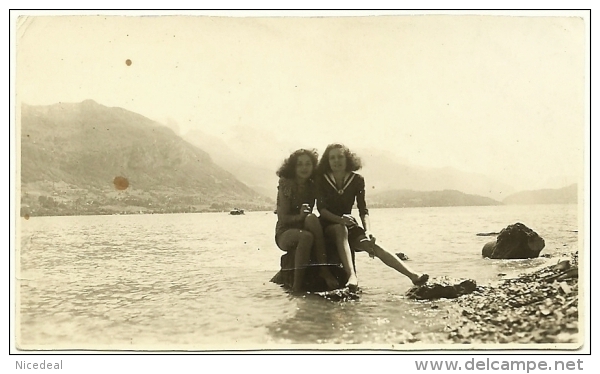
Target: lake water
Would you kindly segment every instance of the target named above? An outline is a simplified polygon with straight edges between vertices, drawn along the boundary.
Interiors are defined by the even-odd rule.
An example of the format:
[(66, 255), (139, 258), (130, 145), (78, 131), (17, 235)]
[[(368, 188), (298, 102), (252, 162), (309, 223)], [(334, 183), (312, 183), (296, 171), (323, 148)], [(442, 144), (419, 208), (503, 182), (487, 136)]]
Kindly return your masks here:
[[(403, 294), (412, 286), (408, 279), (364, 253), (357, 255), (358, 276), (363, 293), (359, 301), (333, 302), (315, 296), (293, 297), (268, 280), (278, 271), (281, 252), (274, 243), (275, 214), (271, 212), (251, 212), (240, 217), (224, 213), (61, 217), (33, 217), (28, 220), (21, 219), (21, 250), (17, 252), (19, 275), (17, 313), (18, 344), (23, 348), (103, 349), (250, 349), (302, 347), (306, 344), (325, 348), (332, 344), (339, 348), (371, 347), (404, 349), (403, 344), (446, 343), (447, 334), (444, 330), (454, 301), (417, 302), (406, 299)], [(511, 276), (540, 267), (555, 259), (540, 259), (501, 261), (481, 258), (482, 245), (494, 238), (475, 236), (481, 232), (496, 232), (510, 224), (522, 222), (542, 236), (547, 244), (542, 254), (557, 254), (578, 250), (578, 213), (576, 205), (525, 206), (371, 209), (371, 222), (379, 244), (395, 252), (405, 252), (409, 257), (408, 266), (433, 276), (469, 277), (481, 284), (496, 283), (501, 272)]]

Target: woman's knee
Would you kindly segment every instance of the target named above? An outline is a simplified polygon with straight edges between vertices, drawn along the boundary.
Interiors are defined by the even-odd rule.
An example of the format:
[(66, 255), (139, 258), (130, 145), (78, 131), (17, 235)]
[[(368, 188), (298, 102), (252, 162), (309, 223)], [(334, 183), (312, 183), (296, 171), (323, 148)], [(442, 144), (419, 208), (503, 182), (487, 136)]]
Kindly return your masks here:
[(315, 215), (311, 213), (307, 215), (306, 214), (306, 218), (304, 218), (304, 225), (317, 225), (321, 226), (321, 222), (319, 222), (319, 217), (315, 216)]
[(316, 215), (312, 214), (308, 214), (305, 219), (304, 224), (305, 228), (310, 229), (321, 229), (322, 231), (322, 227), (318, 217)]
[(311, 246), (314, 240), (314, 237), (312, 233), (308, 231), (302, 230), (298, 233), (298, 238), (299, 244), (303, 244), (309, 246)]
[(348, 235), (348, 228), (344, 225), (340, 224), (336, 224), (333, 226), (333, 230), (335, 234), (339, 236), (343, 236), (347, 237)]
[(347, 240), (348, 236), (348, 230), (346, 226), (341, 224), (335, 224), (329, 226), (326, 231), (328, 235), (328, 236), (332, 237), (336, 239), (342, 239)]

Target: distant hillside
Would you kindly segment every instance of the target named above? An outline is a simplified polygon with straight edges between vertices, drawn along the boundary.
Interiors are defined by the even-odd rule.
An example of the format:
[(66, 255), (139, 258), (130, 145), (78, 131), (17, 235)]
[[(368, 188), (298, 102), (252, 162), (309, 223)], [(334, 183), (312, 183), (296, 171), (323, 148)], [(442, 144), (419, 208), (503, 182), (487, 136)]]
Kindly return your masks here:
[(35, 106), (23, 105), (21, 109), (21, 170), (22, 202), (25, 213), (30, 215), (57, 214), (104, 214), (116, 212), (153, 212), (227, 210), (235, 206), (247, 209), (271, 209), (273, 203), (259, 195), (213, 162), (207, 153), (180, 138), (171, 130), (145, 117), (121, 108), (110, 108), (89, 100), (75, 104), (62, 103), (48, 106)]
[(524, 191), (513, 194), (502, 201), (506, 204), (578, 204), (578, 187), (576, 183), (572, 185), (558, 189), (544, 189), (529, 191)]
[(501, 205), (502, 203), (487, 197), (466, 194), (455, 190), (431, 191), (395, 190), (378, 193), (368, 193), (368, 202), (369, 206), (376, 208), (423, 207), (467, 206), (478, 206)]
[(246, 149), (233, 146), (221, 139), (207, 134), (199, 130), (192, 130), (183, 136), (184, 139), (207, 152), (215, 163), (234, 175), (241, 181), (259, 193), (274, 200), (276, 199), (278, 178), (275, 173), (275, 169), (252, 162), (254, 160), (245, 153)]
[(375, 191), (398, 190), (433, 191), (452, 190), (461, 191), (465, 193), (489, 197), (496, 200), (501, 200), (505, 197), (515, 192), (514, 188), (487, 176), (479, 174), (461, 171), (451, 167), (439, 168), (434, 168), (412, 165), (405, 160), (398, 160), (391, 153), (362, 150), (357, 150), (358, 155), (362, 158), (364, 166), (361, 172), (365, 177), (367, 186)]
[[(196, 129), (190, 131), (184, 135), (184, 139), (208, 152), (215, 163), (232, 173), (240, 180), (255, 190), (275, 200), (277, 179), (275, 172), (283, 160), (293, 151), (301, 147), (317, 148), (320, 153), (324, 151), (326, 144), (312, 143), (309, 139), (291, 139), (279, 133), (273, 133), (247, 126), (238, 126), (218, 136), (212, 136)], [(398, 190), (433, 191), (455, 190), (470, 194), (488, 197), (500, 201), (516, 191), (514, 188), (486, 175), (466, 172), (450, 167), (439, 168), (425, 167), (412, 164), (410, 160), (400, 158), (392, 152), (372, 148), (368, 149), (352, 148), (363, 159), (363, 167), (359, 172), (365, 176), (367, 187), (375, 192)]]

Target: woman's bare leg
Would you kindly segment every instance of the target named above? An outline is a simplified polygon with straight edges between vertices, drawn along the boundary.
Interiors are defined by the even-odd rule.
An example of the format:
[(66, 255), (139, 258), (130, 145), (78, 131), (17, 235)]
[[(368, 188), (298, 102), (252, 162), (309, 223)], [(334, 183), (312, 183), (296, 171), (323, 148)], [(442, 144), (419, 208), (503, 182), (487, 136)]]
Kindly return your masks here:
[[(374, 256), (380, 259), (383, 263), (399, 272), (404, 275), (408, 277), (414, 284), (421, 283), (425, 283), (429, 276), (426, 274), (421, 274), (417, 273), (412, 270), (407, 266), (394, 253), (390, 252), (374, 243), (372, 248)], [(370, 250), (371, 243), (367, 242), (363, 242), (358, 246), (369, 246)]]
[(294, 272), (294, 279), (292, 289), (293, 292), (297, 292), (302, 291), (305, 272), (310, 260), (310, 255), (314, 240), (313, 238), (313, 234), (305, 230), (292, 229), (284, 232), (279, 239), (280, 248), (287, 251), (295, 245)]
[(348, 229), (344, 225), (336, 224), (334, 225), (330, 225), (326, 230), (326, 234), (334, 237), (339, 256), (345, 271), (348, 276), (348, 280), (345, 286), (352, 288), (358, 288), (358, 279), (356, 275), (352, 261), (352, 256), (350, 247), (348, 241)]
[[(304, 224), (305, 229), (313, 234), (315, 255), (318, 263), (322, 265), (328, 264), (324, 236), (322, 227), (318, 217), (313, 214), (309, 214), (305, 219)], [(337, 279), (332, 274), (327, 266), (321, 266), (319, 274), (325, 281), (329, 289), (336, 289), (339, 285)]]

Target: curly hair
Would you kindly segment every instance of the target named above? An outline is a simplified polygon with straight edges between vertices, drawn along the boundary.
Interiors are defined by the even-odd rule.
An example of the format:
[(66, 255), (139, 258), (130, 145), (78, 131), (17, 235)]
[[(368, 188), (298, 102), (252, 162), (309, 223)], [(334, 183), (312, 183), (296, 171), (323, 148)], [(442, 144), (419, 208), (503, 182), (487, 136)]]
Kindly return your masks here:
[(312, 179), (318, 163), (318, 152), (314, 149), (309, 150), (307, 149), (299, 149), (294, 152), (287, 158), (284, 161), (276, 173), (277, 176), (289, 179), (295, 178), (296, 174), (296, 167), (298, 158), (303, 155), (307, 155), (310, 159), (313, 166), (313, 173), (310, 178)]
[(329, 163), (329, 154), (332, 149), (338, 148), (342, 150), (346, 158), (346, 171), (356, 171), (362, 168), (362, 162), (360, 158), (354, 153), (349, 150), (349, 148), (342, 144), (335, 143), (328, 145), (321, 158), (317, 167), (317, 172), (320, 174), (324, 174), (331, 171), (331, 167)]

